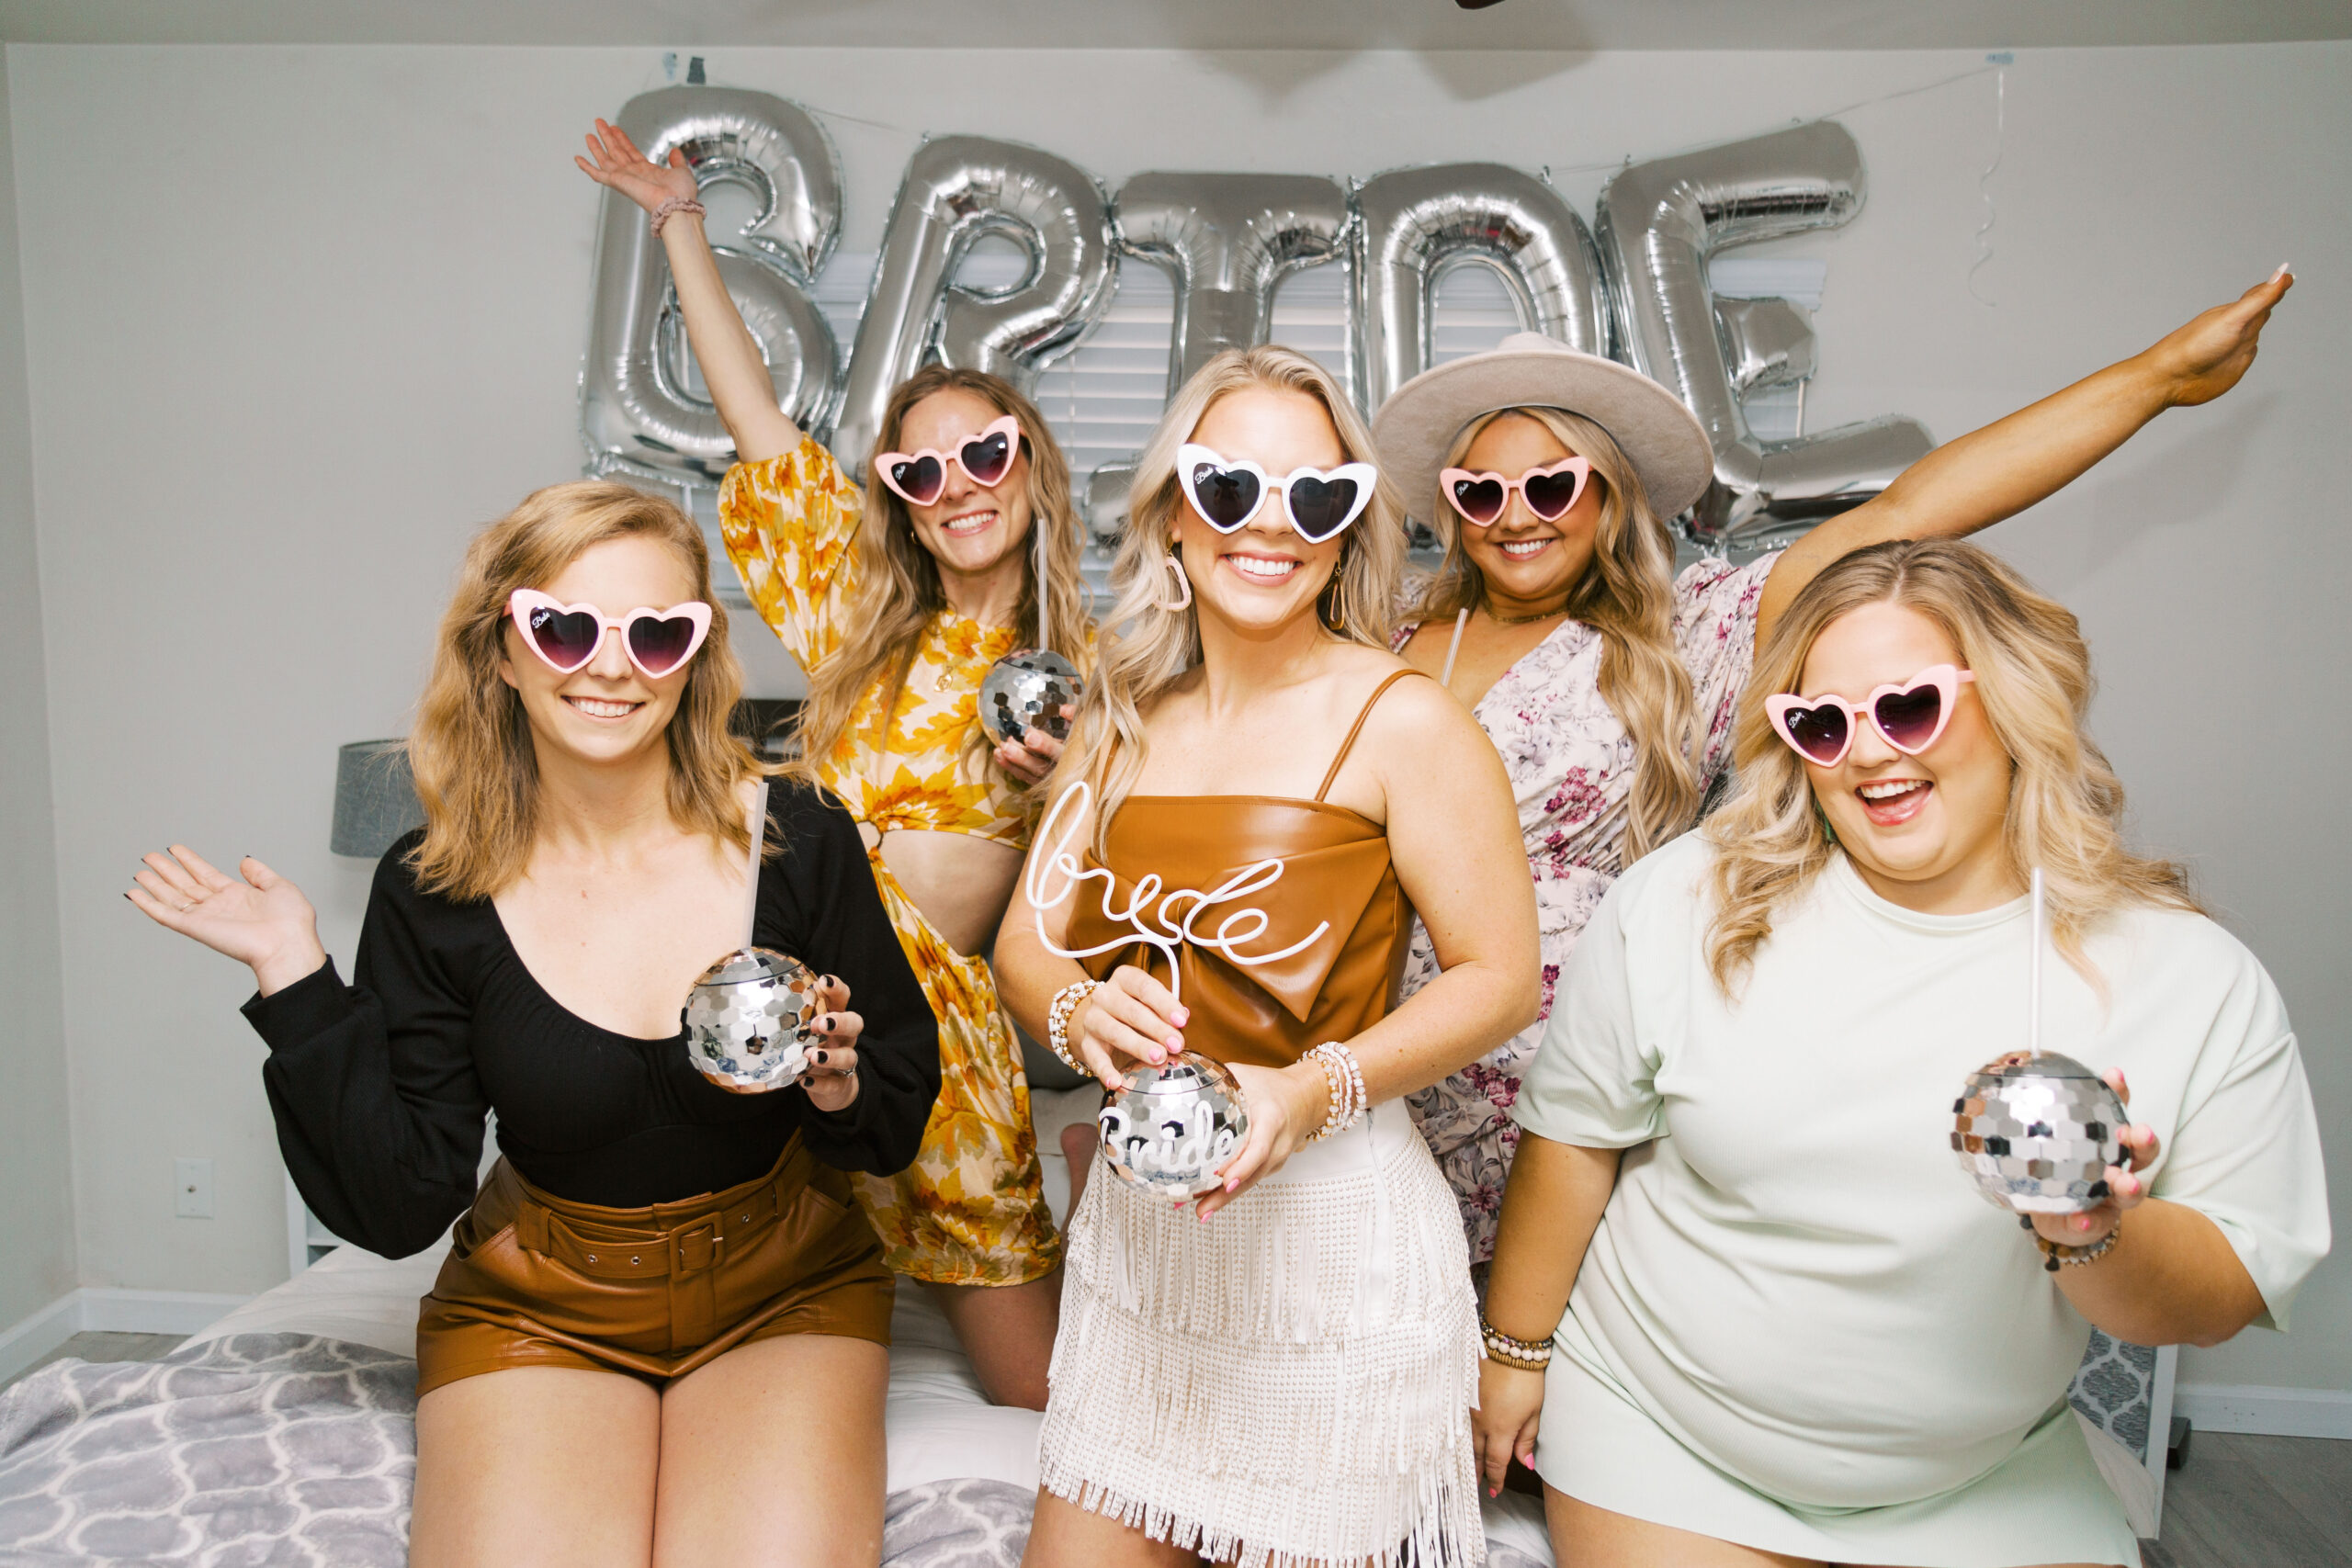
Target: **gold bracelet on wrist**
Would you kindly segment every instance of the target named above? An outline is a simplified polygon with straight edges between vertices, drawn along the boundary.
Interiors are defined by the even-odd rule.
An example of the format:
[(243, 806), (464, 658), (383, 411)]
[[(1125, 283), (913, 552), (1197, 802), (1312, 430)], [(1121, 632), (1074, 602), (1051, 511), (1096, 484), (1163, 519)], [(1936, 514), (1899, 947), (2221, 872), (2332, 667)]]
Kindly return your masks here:
[(1553, 1342), (1548, 1338), (1539, 1340), (1520, 1339), (1495, 1327), (1483, 1310), (1479, 1313), (1479, 1327), (1485, 1355), (1498, 1363), (1520, 1371), (1540, 1372), (1546, 1371), (1554, 1351)]
[(1098, 988), (1101, 983), (1090, 978), (1068, 985), (1055, 994), (1048, 1010), (1047, 1045), (1050, 1051), (1067, 1066), (1083, 1077), (1092, 1077), (1091, 1070), (1070, 1051), (1067, 1035), (1069, 1023), (1078, 1005)]

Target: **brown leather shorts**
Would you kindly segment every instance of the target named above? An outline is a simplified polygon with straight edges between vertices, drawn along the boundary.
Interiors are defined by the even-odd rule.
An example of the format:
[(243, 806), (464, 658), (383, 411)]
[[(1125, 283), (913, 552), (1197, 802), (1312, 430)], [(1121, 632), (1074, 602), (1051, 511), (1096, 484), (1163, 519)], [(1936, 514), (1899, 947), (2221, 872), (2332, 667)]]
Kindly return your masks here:
[(469, 1376), (526, 1365), (616, 1371), (658, 1382), (682, 1377), (739, 1345), (779, 1335), (818, 1332), (888, 1344), (893, 1282), (869, 1223), (851, 1202), (847, 1177), (808, 1153), (797, 1134), (769, 1175), (725, 1190), (672, 1204), (627, 1211), (569, 1201), (533, 1187), (501, 1158), (455, 1230), (452, 1249), (422, 1308), (418, 1332), (419, 1394)]

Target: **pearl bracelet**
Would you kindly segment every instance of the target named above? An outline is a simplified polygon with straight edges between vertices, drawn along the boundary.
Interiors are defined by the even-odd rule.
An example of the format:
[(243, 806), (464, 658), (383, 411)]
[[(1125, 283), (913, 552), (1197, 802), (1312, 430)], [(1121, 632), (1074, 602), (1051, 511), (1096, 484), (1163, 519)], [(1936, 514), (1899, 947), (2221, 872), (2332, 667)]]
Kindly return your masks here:
[(1050, 1051), (1069, 1067), (1085, 1077), (1093, 1077), (1091, 1070), (1070, 1052), (1067, 1036), (1069, 1022), (1078, 1005), (1100, 987), (1101, 982), (1089, 978), (1064, 987), (1055, 994), (1048, 1010), (1047, 1045)]
[[(2035, 1244), (2044, 1257), (2045, 1272), (2057, 1273), (2062, 1266), (2080, 1266), (2096, 1262), (2113, 1249), (2120, 1236), (2121, 1224), (2120, 1214), (2115, 1224), (2099, 1242), (2079, 1247), (2050, 1241), (2034, 1231)], [(2020, 1227), (2033, 1233), (2032, 1219), (2028, 1216), (2020, 1216)]]
[(1326, 1077), (1329, 1105), (1326, 1120), (1307, 1139), (1310, 1143), (1347, 1130), (1362, 1118), (1368, 1104), (1360, 1068), (1350, 1048), (1338, 1042), (1324, 1042), (1308, 1052), (1306, 1058), (1315, 1060)]
[(1489, 1359), (1508, 1367), (1525, 1371), (1544, 1371), (1552, 1356), (1555, 1348), (1550, 1340), (1524, 1340), (1506, 1334), (1495, 1327), (1483, 1310), (1479, 1314), (1479, 1327), (1486, 1353)]

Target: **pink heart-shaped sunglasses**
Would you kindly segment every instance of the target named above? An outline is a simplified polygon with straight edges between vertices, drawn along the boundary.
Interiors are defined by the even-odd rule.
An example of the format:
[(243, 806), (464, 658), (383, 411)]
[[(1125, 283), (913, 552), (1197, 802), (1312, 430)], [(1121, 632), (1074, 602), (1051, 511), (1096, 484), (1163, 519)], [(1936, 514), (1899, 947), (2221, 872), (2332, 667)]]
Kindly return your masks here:
[(887, 452), (876, 453), (872, 468), (886, 486), (912, 505), (929, 505), (938, 501), (944, 490), (947, 465), (954, 463), (976, 484), (991, 491), (1008, 477), (1023, 437), (1017, 419), (1008, 413), (954, 444), (945, 451), (926, 448), (912, 453)]
[(630, 662), (649, 678), (660, 678), (682, 667), (701, 647), (710, 627), (710, 605), (695, 600), (659, 610), (640, 605), (621, 617), (605, 617), (594, 604), (566, 605), (540, 591), (524, 588), (512, 592), (507, 608), (525, 641), (544, 662), (561, 675), (575, 672), (595, 660), (610, 632), (618, 631)]
[(1907, 755), (1918, 755), (1935, 743), (1950, 721), (1961, 683), (1974, 681), (1973, 672), (1943, 663), (1921, 671), (1907, 682), (1881, 685), (1859, 705), (1833, 693), (1809, 697), (1790, 694), (1773, 694), (1764, 700), (1774, 732), (1810, 763), (1825, 768), (1838, 766), (1851, 748), (1860, 720), (1866, 718), (1889, 746)]

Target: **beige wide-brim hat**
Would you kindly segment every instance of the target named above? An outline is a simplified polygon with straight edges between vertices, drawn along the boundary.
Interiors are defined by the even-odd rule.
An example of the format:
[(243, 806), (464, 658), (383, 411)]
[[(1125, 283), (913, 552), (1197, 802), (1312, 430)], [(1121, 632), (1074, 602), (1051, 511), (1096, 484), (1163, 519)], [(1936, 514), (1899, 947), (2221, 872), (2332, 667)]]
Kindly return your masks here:
[(1382, 468), (1401, 491), (1410, 515), (1442, 530), (1454, 517), (1438, 495), (1439, 476), (1449, 448), (1465, 425), (1483, 415), (1511, 408), (1549, 407), (1581, 415), (1604, 428), (1631, 460), (1656, 516), (1669, 520), (1701, 498), (1713, 471), (1711, 446), (1694, 413), (1667, 388), (1624, 365), (1570, 348), (1540, 333), (1511, 333), (1495, 350), (1456, 360), (1424, 372), (1396, 389), (1378, 412), (1372, 428)]

